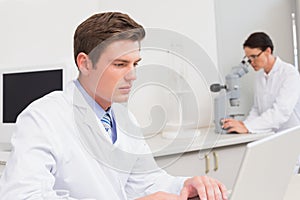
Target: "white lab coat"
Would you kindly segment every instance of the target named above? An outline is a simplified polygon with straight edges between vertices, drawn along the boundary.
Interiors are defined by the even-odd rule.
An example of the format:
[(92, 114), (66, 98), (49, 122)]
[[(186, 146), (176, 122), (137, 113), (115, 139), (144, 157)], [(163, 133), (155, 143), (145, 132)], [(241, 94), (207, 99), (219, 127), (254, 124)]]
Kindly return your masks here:
[(248, 116), (244, 122), (249, 131), (257, 133), (262, 132), (276, 132), (296, 126), (300, 124), (300, 78), (298, 70), (292, 65), (282, 61), (278, 56), (271, 71), (267, 74), (262, 70), (257, 73), (255, 81), (255, 85), (254, 104)]
[(116, 106), (120, 112), (114, 108), (117, 123), (121, 121), (117, 129), (119, 137), (113, 146), (101, 123), (98, 123), (96, 115), (86, 102), (72, 81), (63, 92), (54, 92), (36, 101), (25, 109), (17, 119), (17, 129), (14, 134), (12, 140), (13, 149), (0, 182), (0, 194), (1, 200), (24, 200), (43, 199), (55, 189), (64, 189), (69, 191), (73, 199), (92, 198), (99, 200), (110, 199), (132, 199), (158, 191), (165, 191), (178, 194), (186, 177), (172, 177), (162, 170), (158, 168), (145, 141), (141, 138), (137, 127), (132, 125), (131, 120), (127, 116), (127, 110), (120, 105)]

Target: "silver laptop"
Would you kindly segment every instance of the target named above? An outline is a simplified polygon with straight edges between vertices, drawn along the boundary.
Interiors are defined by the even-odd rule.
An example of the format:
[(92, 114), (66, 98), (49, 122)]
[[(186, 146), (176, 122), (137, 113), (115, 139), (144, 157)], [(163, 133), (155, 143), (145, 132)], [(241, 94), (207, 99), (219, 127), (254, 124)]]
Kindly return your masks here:
[(300, 126), (280, 132), (276, 133), (273, 135), (257, 141), (248, 144), (245, 153), (242, 164), (240, 168), (239, 173), (235, 182), (234, 187), (230, 196), (230, 200), (282, 200), (292, 175), (293, 175), (295, 166), (300, 152)]
[[(254, 142), (248, 143), (240, 169), (232, 191), (229, 198), (231, 200), (281, 200), (283, 199), (288, 185), (295, 168), (298, 157), (300, 154), (300, 126), (286, 130)], [(198, 197), (188, 199), (194, 200), (199, 199)]]

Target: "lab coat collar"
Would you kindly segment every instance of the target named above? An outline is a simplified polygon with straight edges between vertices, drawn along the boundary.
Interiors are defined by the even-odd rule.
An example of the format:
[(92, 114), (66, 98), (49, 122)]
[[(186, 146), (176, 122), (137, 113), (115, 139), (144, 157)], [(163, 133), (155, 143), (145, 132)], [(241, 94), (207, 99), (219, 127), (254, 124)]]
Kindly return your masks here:
[[(99, 163), (107, 167), (115, 169), (115, 170), (128, 172), (133, 168), (134, 164), (137, 159), (137, 155), (127, 152), (120, 148), (116, 145), (112, 145), (110, 141), (107, 138), (107, 134), (102, 126), (101, 126), (95, 113), (90, 107), (78, 89), (73, 82), (67, 87), (66, 91), (73, 106), (73, 111), (74, 119), (76, 123), (78, 132), (78, 136), (79, 140), (85, 148), (88, 153)], [(118, 130), (119, 132), (122, 130)]]
[(275, 58), (275, 61), (271, 70), (267, 75), (264, 71), (265, 78), (266, 77), (270, 77), (271, 76), (278, 71), (282, 61), (281, 60), (277, 55)]

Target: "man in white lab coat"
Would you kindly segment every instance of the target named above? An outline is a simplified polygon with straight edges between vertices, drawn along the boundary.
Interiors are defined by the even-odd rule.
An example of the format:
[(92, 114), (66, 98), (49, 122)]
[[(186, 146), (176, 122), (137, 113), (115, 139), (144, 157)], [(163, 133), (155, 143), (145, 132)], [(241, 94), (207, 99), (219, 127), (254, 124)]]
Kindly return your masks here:
[(184, 199), (198, 195), (202, 199), (215, 200), (226, 199), (226, 188), (218, 181), (206, 176), (199, 176), (190, 178), (170, 176), (156, 165), (149, 148), (142, 136), (133, 118), (121, 103), (128, 100), (132, 82), (136, 79), (135, 68), (140, 60), (140, 41), (145, 37), (145, 29), (127, 15), (116, 12), (108, 12), (93, 15), (78, 26), (74, 36), (74, 58), (80, 73), (78, 79), (68, 84), (63, 92), (53, 92), (29, 105), (19, 116), (17, 120), (17, 128), (12, 138), (13, 149), (0, 182), (0, 196), (2, 200), (59, 199), (54, 191), (61, 190), (67, 191), (72, 199), (90, 198), (99, 200), (110, 199), (150, 199)]
[(257, 73), (255, 80), (255, 86), (254, 103), (248, 116), (244, 122), (232, 119), (225, 119), (224, 121), (223, 128), (230, 132), (247, 133), (272, 132), (276, 132), (296, 126), (300, 125), (300, 91), (299, 87), (300, 83), (300, 78), (298, 70), (292, 65), (283, 61), (277, 56), (273, 56), (273, 44), (269, 36), (262, 32), (256, 32), (251, 34), (243, 44), (245, 55), (249, 62)]

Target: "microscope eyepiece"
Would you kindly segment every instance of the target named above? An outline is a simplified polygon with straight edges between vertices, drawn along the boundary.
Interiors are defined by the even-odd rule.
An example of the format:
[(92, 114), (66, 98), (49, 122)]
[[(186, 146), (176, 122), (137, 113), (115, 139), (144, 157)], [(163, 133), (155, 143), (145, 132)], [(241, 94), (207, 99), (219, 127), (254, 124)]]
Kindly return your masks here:
[(226, 89), (226, 86), (225, 85), (221, 85), (217, 83), (218, 84), (212, 84), (210, 87), (210, 91), (214, 92), (218, 92), (222, 89)]

